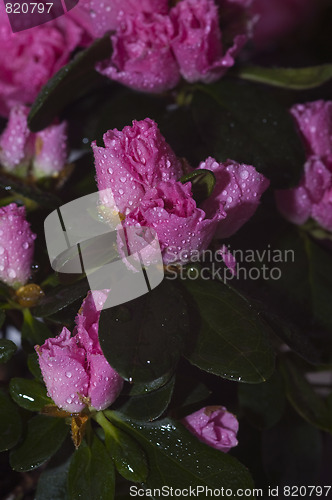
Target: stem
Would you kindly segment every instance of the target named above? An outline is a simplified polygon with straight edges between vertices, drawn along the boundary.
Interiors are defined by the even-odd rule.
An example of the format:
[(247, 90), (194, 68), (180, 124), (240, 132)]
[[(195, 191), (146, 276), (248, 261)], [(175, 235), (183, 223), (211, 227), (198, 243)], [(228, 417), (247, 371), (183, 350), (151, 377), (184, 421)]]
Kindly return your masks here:
[(112, 423), (107, 419), (102, 411), (98, 411), (100, 412), (95, 413), (93, 417), (92, 417), (103, 429), (105, 433), (105, 437), (110, 435), (113, 439), (118, 440), (118, 438), (116, 430)]

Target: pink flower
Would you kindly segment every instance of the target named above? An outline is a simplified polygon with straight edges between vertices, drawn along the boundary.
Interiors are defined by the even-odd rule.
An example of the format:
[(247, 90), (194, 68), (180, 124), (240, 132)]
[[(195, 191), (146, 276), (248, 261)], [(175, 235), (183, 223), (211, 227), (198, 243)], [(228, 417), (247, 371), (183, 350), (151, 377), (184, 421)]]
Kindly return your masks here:
[[(162, 181), (156, 186), (146, 192), (138, 207), (127, 215), (124, 222), (125, 227), (138, 225), (145, 227), (149, 227), (154, 229), (158, 237), (164, 264), (189, 261), (192, 254), (206, 249), (213, 238), (217, 225), (225, 217), (225, 213), (220, 206), (209, 219), (203, 210), (197, 207), (192, 195), (190, 182), (184, 185), (180, 182), (172, 181), (166, 182)], [(131, 252), (136, 251), (132, 247)]]
[(4, 10), (4, 5), (1, 1), (0, 8), (0, 44), (1, 48), (0, 57), (0, 114), (7, 116), (11, 108), (17, 104), (31, 104), (44, 84), (64, 65), (68, 62), (70, 54), (80, 43), (82, 31), (74, 22), (65, 16), (48, 23), (17, 33), (12, 32), (7, 16)]
[(308, 154), (318, 156), (324, 158), (332, 157), (332, 101), (327, 101), (319, 100), (313, 102), (302, 104), (297, 104), (291, 108), (291, 112), (295, 119), (305, 141)]
[(279, 210), (286, 219), (296, 224), (303, 224), (311, 217), (319, 223), (325, 229), (332, 231), (332, 164), (325, 163), (320, 159), (316, 157), (311, 157), (306, 163), (304, 169), (304, 174), (298, 187), (284, 190), (279, 190), (275, 192), (277, 206)]
[(35, 346), (39, 357), (39, 362), (48, 393), (58, 407), (73, 413), (80, 412), (85, 406), (84, 398), (88, 398), (92, 407), (98, 410), (105, 409), (116, 400), (123, 387), (123, 380), (115, 370), (111, 367), (102, 353), (98, 339), (98, 324), (100, 313), (96, 311), (94, 300), (105, 302), (107, 294), (103, 292), (91, 292), (84, 301), (76, 320), (75, 336), (71, 336), (70, 332), (65, 327), (58, 337), (48, 339), (41, 347)]
[(101, 2), (98, 0), (80, 0), (79, 4), (72, 10), (69, 14), (75, 21), (82, 25), (89, 34), (94, 37), (101, 37), (109, 30), (114, 30), (118, 28), (119, 24), (118, 17), (122, 15), (126, 15), (131, 14), (136, 15), (140, 12), (150, 13), (154, 12), (157, 13), (166, 14), (168, 10), (168, 0), (109, 0), (106, 2)]
[(175, 35), (172, 40), (172, 48), (180, 67), (181, 74), (187, 81), (192, 82), (201, 81), (209, 83), (217, 80), (226, 72), (228, 68), (234, 65), (234, 59), (247, 40), (246, 35), (242, 34), (235, 36), (232, 47), (225, 52), (222, 43), (222, 36), (219, 25), (218, 9), (213, 0), (182, 0), (170, 11), (170, 15), (175, 27)]
[(235, 233), (242, 225), (250, 219), (255, 212), (259, 204), (260, 198), (269, 185), (269, 181), (261, 174), (257, 172), (253, 166), (242, 164), (229, 160), (223, 163), (219, 163), (214, 159), (210, 157), (199, 165), (198, 169), (207, 169), (212, 171), (216, 178), (216, 185), (212, 194), (209, 198), (202, 203), (201, 207), (206, 213), (208, 217), (212, 217), (221, 205), (226, 213), (225, 218), (219, 222), (216, 231), (215, 237), (220, 238), (228, 237)]
[(226, 453), (227, 452), (238, 444), (236, 437), (239, 427), (238, 422), (235, 416), (227, 411), (225, 407), (219, 406), (209, 406), (201, 409), (192, 414), (185, 417), (182, 422), (192, 434), (193, 434), (200, 440), (210, 446)]
[(31, 267), (34, 250), (34, 242), (36, 235), (31, 231), (30, 226), (25, 217), (25, 207), (19, 207), (13, 203), (0, 208), (0, 280), (15, 288), (18, 288), (27, 282), (31, 273)]
[[(157, 185), (162, 180), (166, 181), (172, 179), (176, 180), (182, 176), (182, 165), (161, 134), (156, 123), (147, 117), (146, 119), (141, 121), (133, 121), (133, 125), (124, 127), (123, 131), (109, 130), (104, 136), (105, 148), (99, 147), (93, 141), (92, 146), (94, 153), (98, 187), (100, 191), (111, 188), (116, 206), (115, 210), (125, 214), (136, 208), (143, 197), (147, 189)], [(103, 200), (106, 205), (108, 200)]]
[(113, 53), (111, 59), (99, 63), (95, 68), (102, 74), (112, 79), (137, 90), (158, 93), (175, 87), (179, 81), (180, 77), (178, 66), (171, 49), (171, 41), (174, 31), (173, 25), (169, 17), (155, 13), (151, 14), (139, 13), (135, 15), (123, 16), (116, 33), (111, 38), (113, 46)]
[(32, 165), (34, 174), (38, 177), (57, 174), (64, 167), (67, 157), (67, 137), (66, 132), (67, 126), (66, 122), (56, 125), (51, 125), (42, 131), (35, 134), (30, 132), (27, 124), (28, 108), (21, 105), (16, 106), (11, 109), (8, 122), (6, 127), (0, 138), (0, 164), (7, 170), (20, 175), (26, 175), (28, 168)]

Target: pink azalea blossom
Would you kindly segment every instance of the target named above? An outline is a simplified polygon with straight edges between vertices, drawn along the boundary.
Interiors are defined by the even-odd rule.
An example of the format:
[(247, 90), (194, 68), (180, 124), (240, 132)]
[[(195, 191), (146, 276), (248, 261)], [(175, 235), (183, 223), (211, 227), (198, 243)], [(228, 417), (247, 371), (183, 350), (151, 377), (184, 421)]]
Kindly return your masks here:
[(60, 124), (52, 125), (41, 131), (35, 134), (28, 129), (27, 118), (29, 112), (28, 108), (21, 105), (12, 108), (6, 128), (0, 137), (0, 163), (6, 170), (25, 175), (28, 167), (32, 166), (34, 175), (38, 177), (53, 175), (61, 171), (65, 164), (67, 159), (67, 125), (65, 121)]
[(26, 219), (25, 207), (19, 207), (14, 203), (0, 208), (0, 280), (15, 288), (18, 288), (27, 282), (31, 274), (31, 268), (34, 251), (34, 242), (36, 235), (31, 231), (30, 226)]
[(209, 219), (202, 209), (197, 207), (192, 195), (190, 183), (183, 184), (175, 181), (161, 182), (146, 192), (138, 207), (127, 215), (124, 222), (124, 226), (134, 226), (138, 224), (144, 227), (150, 227), (154, 229), (158, 237), (164, 263), (167, 264), (190, 261), (191, 255), (206, 249), (214, 236), (218, 223), (227, 215), (220, 206)]
[(238, 422), (235, 416), (226, 410), (226, 408), (221, 406), (212, 406), (208, 407), (205, 407), (184, 418), (182, 422), (193, 435), (206, 444), (221, 451), (226, 453), (233, 447), (237, 446), (238, 442), (236, 438), (239, 426)]
[(325, 229), (332, 231), (332, 164), (325, 163), (320, 159), (316, 157), (310, 157), (306, 163), (304, 169), (304, 174), (299, 185), (294, 188), (276, 191), (276, 200), (277, 206), (282, 215), (289, 221), (299, 225), (304, 223), (311, 217), (319, 223)]
[[(147, 118), (141, 121), (133, 121), (133, 126), (127, 126), (121, 131), (116, 129), (108, 131), (104, 136), (105, 147), (98, 147), (94, 141), (92, 145), (95, 159), (95, 165), (97, 176), (98, 190), (103, 191), (111, 188), (116, 206), (115, 210), (125, 214), (137, 207), (147, 189), (157, 185), (162, 180), (178, 180), (182, 174), (182, 168), (180, 162), (160, 132), (157, 125), (153, 120)], [(103, 200), (106, 204), (108, 200)]]
[(4, 7), (4, 3), (0, 2), (0, 44), (1, 48), (0, 57), (0, 114), (7, 116), (11, 108), (17, 104), (31, 104), (35, 99), (42, 86), (64, 65), (68, 62), (71, 53), (80, 43), (83, 31), (72, 20), (65, 16), (42, 25), (17, 33), (12, 32)]
[(269, 185), (269, 181), (261, 174), (257, 172), (253, 166), (242, 164), (229, 160), (223, 163), (219, 163), (213, 158), (210, 157), (200, 164), (198, 168), (211, 170), (214, 174), (216, 178), (216, 185), (212, 194), (209, 198), (202, 203), (201, 207), (206, 213), (209, 218), (222, 206), (226, 214), (225, 218), (219, 222), (216, 231), (215, 237), (222, 238), (228, 237), (235, 233), (246, 222), (253, 216), (260, 202), (260, 198)]
[(308, 154), (318, 156), (324, 158), (332, 157), (332, 101), (327, 101), (320, 100), (303, 104), (297, 104), (291, 108), (291, 112), (296, 121), (305, 142)]
[(172, 40), (172, 47), (180, 68), (181, 75), (189, 82), (204, 81), (202, 82), (209, 83), (217, 80), (226, 72), (228, 68), (234, 65), (234, 59), (241, 49), (247, 40), (246, 34), (239, 34), (234, 38), (233, 45), (227, 50), (223, 49), (222, 38), (222, 34), (219, 25), (219, 21), (218, 8), (213, 0), (182, 0), (170, 11), (170, 15), (175, 27), (175, 35)]
[(78, 4), (69, 14), (76, 22), (83, 26), (86, 31), (93, 37), (102, 37), (107, 31), (117, 29), (119, 25), (119, 16), (131, 14), (136, 15), (141, 12), (150, 13), (157, 13), (166, 14), (168, 10), (168, 0), (110, 0), (103, 2), (96, 0), (80, 0)]
[(178, 66), (171, 49), (171, 41), (174, 31), (173, 25), (169, 17), (155, 13), (151, 14), (139, 13), (140, 14), (123, 16), (115, 34), (111, 36), (113, 48), (113, 53), (110, 59), (97, 64), (96, 69), (105, 76), (137, 90), (158, 93), (175, 87), (179, 81), (180, 77)]
[(94, 409), (103, 410), (113, 403), (120, 393), (123, 386), (123, 380), (115, 370), (108, 363), (101, 350), (98, 338), (98, 324), (100, 313), (95, 308), (95, 300), (105, 302), (108, 295), (104, 292), (91, 292), (83, 302), (82, 306), (76, 318), (76, 326), (73, 337), (67, 328), (63, 328), (59, 337), (47, 339), (43, 346), (36, 346), (40, 366), (49, 395), (57, 406), (71, 413), (78, 413), (85, 407), (87, 401)]

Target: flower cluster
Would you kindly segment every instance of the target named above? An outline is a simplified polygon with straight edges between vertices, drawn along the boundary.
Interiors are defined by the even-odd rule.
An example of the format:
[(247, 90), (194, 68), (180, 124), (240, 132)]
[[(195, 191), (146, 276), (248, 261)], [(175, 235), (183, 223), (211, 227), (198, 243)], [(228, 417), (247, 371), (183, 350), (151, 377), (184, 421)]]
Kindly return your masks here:
[(41, 131), (35, 134), (30, 132), (27, 123), (27, 118), (29, 110), (25, 106), (19, 105), (11, 109), (7, 125), (0, 137), (0, 165), (8, 171), (17, 174), (26, 175), (28, 167), (31, 167), (32, 173), (36, 177), (55, 175), (64, 167), (67, 157), (67, 137), (66, 130), (67, 126), (66, 122), (52, 125)]
[(181, 254), (182, 261), (189, 261), (192, 253), (206, 249), (214, 237), (228, 237), (238, 230), (254, 213), (259, 203), (260, 197), (269, 185), (269, 181), (252, 166), (240, 164), (232, 161), (221, 163), (210, 157), (197, 168), (211, 170), (216, 178), (216, 186), (211, 196), (199, 207), (193, 197), (190, 183), (182, 184), (179, 180), (183, 172), (181, 163), (161, 134), (155, 122), (148, 118), (141, 121), (134, 121), (132, 127), (127, 126), (122, 131), (110, 130), (104, 136), (105, 148), (92, 143), (99, 191), (112, 189), (112, 199), (103, 199), (103, 203), (122, 214), (124, 227), (140, 225), (154, 229), (158, 237), (165, 265), (178, 261)]
[(34, 347), (38, 354), (40, 366), (49, 395), (57, 406), (71, 413), (79, 413), (87, 405), (99, 410), (103, 410), (113, 403), (120, 393), (123, 386), (123, 380), (120, 376), (109, 364), (103, 354), (98, 339), (98, 324), (100, 313), (96, 308), (95, 301), (103, 304), (107, 297), (107, 292), (95, 291), (87, 296), (76, 318), (76, 325), (73, 337), (68, 329), (64, 327), (60, 335), (55, 338), (50, 338), (41, 346)]
[(327, 230), (332, 231), (332, 102), (320, 101), (296, 105), (290, 110), (295, 119), (305, 142), (307, 153), (307, 160), (304, 167), (304, 174), (298, 186), (291, 189), (276, 191), (276, 202), (281, 213), (290, 221), (296, 224), (303, 224), (311, 217)]
[(67, 63), (73, 50), (81, 44), (83, 30), (72, 20), (64, 16), (49, 23), (17, 33), (13, 33), (5, 10), (5, 4), (1, 2), (0, 7), (0, 44), (1, 48), (0, 57), (0, 114), (6, 116), (15, 104), (31, 104), (44, 84), (63, 66)]
[[(73, 11), (71, 15), (92, 35), (100, 36), (111, 28), (116, 30), (112, 37), (113, 53), (110, 59), (97, 64), (98, 71), (110, 78), (140, 91), (161, 92), (175, 87), (181, 76), (189, 82), (213, 82), (220, 78), (234, 63), (234, 59), (247, 40), (246, 28), (241, 26), (238, 33), (232, 34), (233, 42), (229, 48), (225, 47), (220, 26), (218, 7), (213, 0), (182, 0), (168, 10), (167, 1), (146, 0), (142, 2), (124, 1), (115, 0), (108, 5), (99, 3), (95, 0), (84, 0)], [(226, 1), (233, 7), (233, 1)]]
[(30, 226), (25, 217), (25, 207), (18, 207), (14, 202), (9, 205), (0, 208), (0, 280), (15, 288), (19, 287), (27, 282), (30, 276), (34, 249), (34, 242), (36, 235), (31, 231)]

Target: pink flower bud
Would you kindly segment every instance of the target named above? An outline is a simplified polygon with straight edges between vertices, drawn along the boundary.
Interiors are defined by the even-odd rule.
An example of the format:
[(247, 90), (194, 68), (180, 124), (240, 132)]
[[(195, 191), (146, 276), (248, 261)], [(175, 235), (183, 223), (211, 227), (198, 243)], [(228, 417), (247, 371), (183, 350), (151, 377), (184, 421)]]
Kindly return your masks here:
[(311, 157), (306, 163), (304, 169), (304, 174), (298, 186), (294, 188), (283, 190), (278, 190), (275, 194), (277, 206), (282, 215), (289, 221), (299, 225), (304, 223), (311, 217), (317, 221), (323, 228), (332, 231), (332, 163), (325, 163), (320, 159), (316, 157)]
[(211, 170), (214, 174), (216, 178), (216, 184), (213, 193), (208, 199), (203, 202), (202, 208), (210, 218), (222, 205), (227, 216), (217, 224), (215, 237), (222, 238), (228, 237), (235, 233), (239, 228), (253, 216), (260, 202), (260, 198), (269, 185), (269, 181), (261, 174), (257, 172), (253, 166), (242, 164), (229, 160), (223, 163), (219, 163), (214, 159), (210, 157), (200, 164), (198, 168)]
[[(190, 183), (183, 184), (175, 181), (162, 182), (155, 187), (147, 191), (138, 207), (126, 216), (124, 226), (134, 226), (138, 223), (144, 227), (151, 227), (156, 231), (162, 253), (164, 264), (189, 261), (192, 254), (196, 254), (207, 248), (212, 239), (218, 224), (226, 215), (220, 206), (209, 219), (203, 210), (197, 207), (195, 201), (192, 196)], [(132, 252), (136, 249), (130, 248)]]
[(168, 10), (168, 0), (109, 0), (106, 2), (101, 2), (98, 0), (80, 0), (78, 5), (68, 14), (71, 17), (77, 22), (82, 25), (89, 34), (94, 37), (102, 37), (107, 31), (117, 29), (119, 24), (118, 19), (119, 15), (125, 15), (132, 14), (136, 15), (140, 12), (151, 13), (153, 12), (162, 14), (166, 14)]
[(36, 134), (35, 147), (35, 154), (33, 162), (34, 173), (37, 177), (41, 177), (53, 175), (61, 171), (66, 164), (67, 156), (67, 122), (63, 122), (58, 125), (52, 125), (41, 131)]
[(318, 156), (324, 158), (332, 157), (332, 101), (327, 101), (320, 100), (304, 104), (297, 104), (291, 108), (291, 112), (295, 119), (302, 134), (306, 144), (308, 154)]
[(105, 148), (99, 147), (93, 141), (92, 146), (94, 153), (98, 187), (99, 191), (112, 189), (117, 212), (125, 214), (136, 208), (148, 188), (155, 186), (162, 180), (176, 180), (182, 176), (182, 165), (161, 134), (156, 123), (147, 117), (146, 119), (141, 121), (133, 121), (133, 125), (124, 127), (123, 131), (109, 130), (104, 136)]
[(33, 174), (38, 177), (48, 176), (56, 174), (64, 167), (67, 157), (67, 136), (66, 132), (67, 126), (66, 122), (56, 125), (52, 125), (41, 131), (36, 134), (30, 132), (28, 128), (27, 120), (29, 109), (23, 106), (15, 106), (10, 112), (9, 119), (6, 127), (0, 138), (0, 164), (7, 170), (11, 171), (16, 174), (26, 175), (28, 169), (32, 164)]
[(29, 130), (27, 124), (27, 117), (29, 112), (28, 108), (21, 106), (16, 106), (11, 110), (6, 128), (0, 137), (0, 163), (7, 171), (12, 171), (18, 168), (25, 170), (29, 165), (33, 155), (34, 145), (34, 140), (33, 136)]
[(82, 36), (82, 30), (72, 20), (65, 16), (45, 24), (17, 33), (12, 32), (3, 2), (0, 2), (0, 44), (1, 48), (0, 59), (0, 114), (7, 116), (11, 108), (17, 104), (31, 104), (44, 84), (64, 65), (68, 62), (70, 54), (79, 44)]
[(76, 326), (73, 337), (65, 327), (58, 337), (48, 339), (41, 347), (35, 346), (39, 357), (39, 362), (48, 393), (58, 407), (73, 413), (80, 412), (86, 405), (84, 398), (88, 398), (92, 407), (98, 410), (103, 410), (113, 403), (120, 393), (123, 386), (123, 380), (119, 375), (109, 364), (103, 354), (98, 339), (98, 324), (100, 313), (96, 309), (94, 300), (105, 302), (108, 295), (104, 292), (91, 292), (84, 301), (79, 313), (76, 318)]
[(146, 14), (140, 13), (136, 15), (122, 16), (116, 34), (112, 36), (113, 52), (111, 59), (97, 64), (96, 69), (104, 75), (127, 86), (137, 90), (158, 93), (175, 87), (179, 81), (180, 77), (178, 66), (171, 49), (170, 45), (173, 34), (173, 25), (169, 17), (159, 14)]
[(203, 408), (184, 418), (182, 422), (192, 434), (196, 436), (200, 440), (210, 446), (226, 453), (227, 452), (238, 444), (236, 437), (239, 426), (238, 422), (235, 416), (227, 411), (225, 407), (219, 406), (209, 406)]
[(29, 279), (31, 272), (31, 267), (34, 250), (34, 242), (36, 235), (31, 231), (30, 226), (25, 217), (25, 207), (19, 207), (14, 203), (0, 208), (0, 280), (13, 287), (17, 288), (25, 284)]
[(217, 80), (226, 72), (228, 68), (234, 65), (234, 59), (241, 49), (247, 40), (246, 35), (242, 34), (235, 36), (233, 45), (225, 53), (222, 44), (222, 35), (219, 26), (219, 22), (218, 9), (213, 0), (182, 0), (170, 11), (170, 15), (175, 27), (175, 35), (172, 40), (172, 48), (180, 67), (181, 74), (187, 81), (192, 82), (201, 81), (209, 83)]

